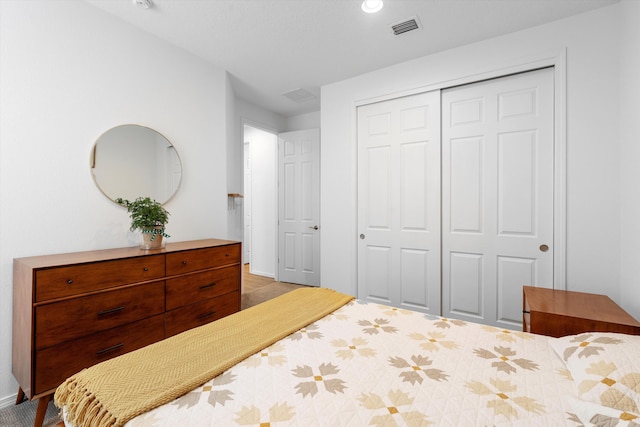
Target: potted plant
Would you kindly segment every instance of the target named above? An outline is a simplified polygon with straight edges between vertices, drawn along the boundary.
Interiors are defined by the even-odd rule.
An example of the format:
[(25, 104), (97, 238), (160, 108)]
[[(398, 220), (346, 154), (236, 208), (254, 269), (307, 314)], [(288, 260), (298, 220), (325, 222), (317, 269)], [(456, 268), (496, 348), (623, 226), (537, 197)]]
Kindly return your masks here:
[(131, 221), (130, 231), (141, 230), (143, 238), (143, 244), (140, 248), (147, 249), (154, 249), (161, 248), (163, 237), (170, 237), (165, 231), (165, 226), (168, 222), (169, 212), (158, 202), (148, 197), (139, 197), (133, 202), (118, 197), (114, 202), (126, 208), (130, 215)]

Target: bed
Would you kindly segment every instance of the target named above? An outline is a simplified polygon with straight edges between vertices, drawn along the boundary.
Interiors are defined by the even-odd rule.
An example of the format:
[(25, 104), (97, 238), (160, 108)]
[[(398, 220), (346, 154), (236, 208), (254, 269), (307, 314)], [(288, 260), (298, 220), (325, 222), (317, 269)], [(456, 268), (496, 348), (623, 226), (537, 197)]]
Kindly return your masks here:
[[(132, 372), (113, 378), (126, 369), (128, 354), (96, 366), (73, 376), (57, 389), (54, 402), (63, 409), (67, 426), (104, 425), (124, 425), (128, 427), (211, 426), (508, 426), (640, 426), (640, 337), (609, 333), (588, 333), (558, 339), (444, 318), (360, 301), (326, 289), (313, 288), (295, 291), (200, 328), (189, 337), (189, 332), (177, 336), (177, 354), (171, 362), (171, 351), (157, 343), (136, 352), (130, 359), (148, 360), (150, 354), (163, 353), (145, 366), (134, 365)], [(171, 384), (155, 384), (156, 378), (180, 369), (184, 348), (218, 333), (229, 343), (220, 346), (233, 357), (226, 361), (213, 360), (214, 369), (206, 367), (186, 376), (191, 383), (185, 384), (184, 377)], [(257, 328), (258, 351), (247, 347), (240, 351), (233, 346)], [(306, 324), (279, 324), (308, 311), (316, 311), (313, 321), (295, 320)], [(137, 376), (138, 382), (114, 404), (109, 393), (128, 388)], [(122, 400), (125, 404), (137, 400), (124, 416), (114, 414)], [(148, 407), (144, 396), (147, 392), (162, 395)], [(341, 300), (324, 307), (325, 302), (337, 295)], [(283, 330), (272, 335), (260, 328)], [(204, 343), (205, 349), (219, 346)], [(199, 374), (207, 370), (208, 380)], [(100, 388), (107, 381), (107, 392)], [(87, 397), (90, 403), (78, 401)]]

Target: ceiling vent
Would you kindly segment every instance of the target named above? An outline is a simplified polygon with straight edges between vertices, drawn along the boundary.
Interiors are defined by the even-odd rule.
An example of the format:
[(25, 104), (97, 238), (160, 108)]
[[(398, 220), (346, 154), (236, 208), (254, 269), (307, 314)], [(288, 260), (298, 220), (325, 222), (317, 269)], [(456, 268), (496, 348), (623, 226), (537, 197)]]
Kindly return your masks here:
[(313, 100), (317, 98), (314, 94), (305, 89), (299, 88), (281, 94), (286, 97), (292, 101), (299, 103), (301, 103)]
[(415, 16), (400, 22), (391, 25), (391, 29), (394, 35), (398, 36), (416, 30), (421, 29), (422, 27), (416, 15)]

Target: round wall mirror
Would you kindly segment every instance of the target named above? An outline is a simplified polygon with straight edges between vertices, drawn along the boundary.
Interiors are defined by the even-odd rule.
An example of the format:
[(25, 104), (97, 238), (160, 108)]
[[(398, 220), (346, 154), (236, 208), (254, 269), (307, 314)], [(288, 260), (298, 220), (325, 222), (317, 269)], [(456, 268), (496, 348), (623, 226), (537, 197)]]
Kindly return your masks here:
[(166, 203), (176, 192), (180, 184), (182, 175), (182, 168), (180, 160), (175, 148), (168, 139), (158, 132), (150, 128), (137, 125), (121, 125), (108, 130), (98, 138), (93, 147), (90, 160), (91, 174), (97, 186), (103, 194), (113, 201), (119, 197), (130, 200), (147, 196), (161, 203)]

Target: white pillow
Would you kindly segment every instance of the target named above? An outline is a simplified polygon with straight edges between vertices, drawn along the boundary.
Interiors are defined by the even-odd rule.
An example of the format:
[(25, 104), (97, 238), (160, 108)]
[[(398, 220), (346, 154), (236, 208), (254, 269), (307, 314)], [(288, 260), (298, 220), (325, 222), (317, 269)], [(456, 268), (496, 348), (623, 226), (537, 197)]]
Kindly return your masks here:
[(603, 427), (607, 426), (626, 427), (636, 427), (640, 426), (640, 415), (636, 413), (627, 412), (585, 401), (576, 399), (571, 399), (571, 405), (574, 413), (585, 426), (594, 426)]
[(636, 414), (640, 414), (640, 336), (611, 333), (585, 333), (581, 334), (553, 339), (550, 342), (553, 349), (565, 363), (573, 378), (577, 393), (581, 399), (611, 408)]

